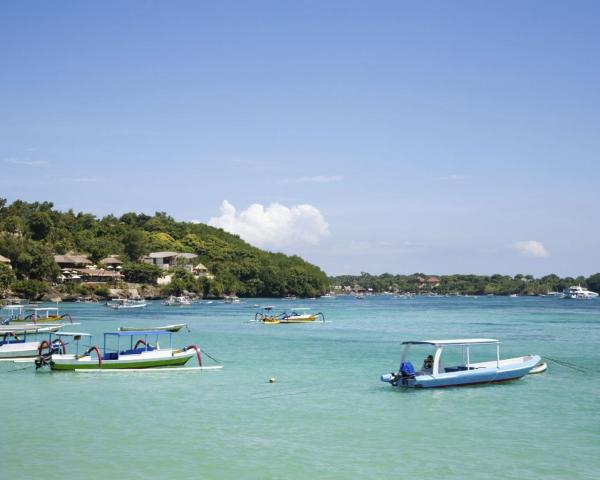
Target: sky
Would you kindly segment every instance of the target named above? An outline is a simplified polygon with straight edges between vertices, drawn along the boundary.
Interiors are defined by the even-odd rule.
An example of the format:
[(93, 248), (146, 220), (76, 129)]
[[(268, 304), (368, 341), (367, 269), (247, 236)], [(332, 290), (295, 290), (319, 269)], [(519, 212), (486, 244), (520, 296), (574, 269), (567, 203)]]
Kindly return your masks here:
[(53, 202), (56, 208), (90, 212), (97, 215), (165, 211), (178, 220), (205, 222), (226, 229), (260, 247), (300, 255), (332, 274), (425, 272), (431, 274), (474, 273), (587, 275), (600, 271), (598, 204), (600, 199), (600, 2), (508, 1), (366, 2), (348, 1), (146, 1), (0, 1), (0, 198)]

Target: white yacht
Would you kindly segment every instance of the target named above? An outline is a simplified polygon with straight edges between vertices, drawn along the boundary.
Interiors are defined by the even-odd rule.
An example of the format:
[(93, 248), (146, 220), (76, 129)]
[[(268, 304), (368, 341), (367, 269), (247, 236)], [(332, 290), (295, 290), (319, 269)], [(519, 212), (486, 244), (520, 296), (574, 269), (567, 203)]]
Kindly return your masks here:
[(598, 293), (588, 290), (579, 285), (577, 286), (572, 286), (563, 290), (563, 298), (572, 299), (592, 299), (598, 297), (599, 295)]

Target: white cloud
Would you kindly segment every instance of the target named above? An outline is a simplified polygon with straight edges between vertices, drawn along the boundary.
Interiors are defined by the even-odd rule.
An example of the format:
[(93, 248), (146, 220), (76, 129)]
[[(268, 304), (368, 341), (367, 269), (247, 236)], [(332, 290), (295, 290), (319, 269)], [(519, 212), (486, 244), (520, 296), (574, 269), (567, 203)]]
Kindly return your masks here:
[(541, 257), (546, 257), (550, 255), (550, 253), (542, 243), (536, 240), (530, 240), (526, 241), (519, 241), (515, 242), (512, 246), (518, 253), (524, 256)]
[(21, 159), (13, 157), (9, 157), (4, 159), (4, 163), (8, 163), (13, 164), (27, 166), (38, 166), (45, 165), (49, 162), (41, 160), (37, 160)]
[(343, 181), (344, 177), (340, 175), (328, 176), (318, 175), (316, 176), (305, 176), (294, 179), (287, 179), (282, 182), (284, 183), (329, 183)]
[(250, 243), (258, 246), (276, 248), (293, 245), (306, 244), (317, 245), (322, 237), (329, 235), (329, 227), (320, 211), (312, 205), (304, 204), (291, 207), (287, 207), (278, 203), (274, 203), (266, 207), (260, 204), (252, 204), (245, 210), (238, 212), (232, 204), (225, 200), (221, 205), (219, 217), (214, 217), (209, 220), (209, 225), (221, 228), (228, 232), (236, 234)]

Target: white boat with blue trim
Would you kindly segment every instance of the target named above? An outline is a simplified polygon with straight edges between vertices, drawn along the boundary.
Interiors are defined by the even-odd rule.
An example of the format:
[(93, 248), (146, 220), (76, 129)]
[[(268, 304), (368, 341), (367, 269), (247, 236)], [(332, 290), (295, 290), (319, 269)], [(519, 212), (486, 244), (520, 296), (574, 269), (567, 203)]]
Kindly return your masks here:
[[(429, 340), (403, 342), (404, 348), (400, 367), (398, 372), (382, 375), (381, 381), (389, 383), (394, 386), (421, 388), (444, 387), (494, 383), (515, 380), (526, 375), (541, 362), (541, 357), (537, 355), (530, 355), (500, 360), (500, 340), (482, 338), (477, 339)], [(423, 346), (433, 348), (434, 353), (426, 357), (420, 370), (416, 370), (409, 360), (409, 355), (414, 346)], [(495, 347), (495, 360), (481, 362), (472, 362), (472, 348), (481, 346)], [(462, 361), (455, 365), (448, 367), (443, 364), (442, 357), (446, 350), (460, 348), (462, 352)]]

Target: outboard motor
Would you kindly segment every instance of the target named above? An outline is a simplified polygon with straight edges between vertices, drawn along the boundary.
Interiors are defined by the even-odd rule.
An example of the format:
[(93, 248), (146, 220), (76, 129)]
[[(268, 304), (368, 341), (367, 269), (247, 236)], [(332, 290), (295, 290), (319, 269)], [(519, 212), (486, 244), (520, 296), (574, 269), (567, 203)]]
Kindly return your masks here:
[(406, 384), (408, 379), (414, 379), (416, 374), (414, 367), (411, 362), (403, 362), (400, 366), (399, 373), (394, 373), (386, 374), (381, 376), (381, 381), (389, 383), (394, 386), (398, 386), (400, 384)]

